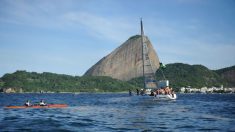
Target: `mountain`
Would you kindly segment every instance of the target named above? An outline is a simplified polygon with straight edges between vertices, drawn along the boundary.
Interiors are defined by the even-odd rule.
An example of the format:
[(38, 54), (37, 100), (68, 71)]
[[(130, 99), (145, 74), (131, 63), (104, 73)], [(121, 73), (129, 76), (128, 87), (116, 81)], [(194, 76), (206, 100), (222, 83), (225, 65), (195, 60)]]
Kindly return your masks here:
[(222, 68), (224, 69), (215, 70), (216, 74), (217, 73), (231, 85), (229, 86), (235, 86), (235, 66), (230, 66), (232, 67)]
[[(200, 65), (191, 65), (179, 63), (174, 63), (176, 64), (168, 64), (166, 67), (166, 69), (163, 69), (163, 71), (167, 79), (169, 79), (169, 80), (173, 86), (179, 87), (186, 86), (190, 86), (199, 88), (205, 86), (215, 86), (219, 87), (222, 85), (228, 85), (226, 81), (221, 78), (217, 73), (213, 71), (208, 69), (207, 67)], [(157, 71), (156, 74), (157, 79), (163, 79), (160, 71)]]
[[(232, 84), (226, 80), (216, 72), (207, 68), (207, 67), (200, 65), (191, 65), (180, 63), (174, 63), (172, 64), (167, 64), (165, 69), (159, 69), (156, 73), (156, 79), (159, 80), (163, 80), (164, 78), (162, 74), (162, 72), (164, 73), (166, 80), (167, 78), (170, 82), (170, 85), (173, 87), (185, 87), (189, 86), (199, 88), (206, 86), (208, 87), (215, 86), (220, 87), (221, 85), (225, 86), (229, 86)], [(129, 83), (136, 85), (140, 87), (142, 86), (142, 78), (136, 78), (131, 80), (130, 79)]]
[[(141, 35), (137, 35), (131, 37), (119, 47), (112, 52), (108, 55), (103, 58), (90, 68), (85, 74), (85, 76), (109, 76), (113, 78), (125, 81), (138, 77), (143, 76), (142, 51)], [(156, 71), (159, 67), (159, 60), (157, 55), (149, 39), (145, 35), (144, 40), (144, 41), (147, 45), (149, 54), (148, 54), (150, 61), (151, 59), (153, 71)]]

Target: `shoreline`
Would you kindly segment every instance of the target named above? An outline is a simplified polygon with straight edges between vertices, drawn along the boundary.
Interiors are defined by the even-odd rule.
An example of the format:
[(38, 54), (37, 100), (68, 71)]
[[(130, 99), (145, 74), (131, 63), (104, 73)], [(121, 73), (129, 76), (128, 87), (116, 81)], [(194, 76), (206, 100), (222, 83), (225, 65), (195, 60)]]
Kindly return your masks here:
[(124, 93), (128, 93), (128, 91), (123, 91), (125, 92), (12, 92), (10, 93), (0, 92), (0, 94), (110, 94), (108, 93), (112, 94), (111, 93), (113, 94), (118, 93), (116, 94)]
[[(125, 91), (123, 92), (42, 92), (44, 93), (36, 92), (22, 92), (8, 93), (0, 92), (0, 94), (128, 94), (130, 93)], [(235, 93), (186, 93), (176, 92), (176, 94), (235, 94)], [(136, 92), (132, 93), (134, 95), (137, 93), (134, 93)]]

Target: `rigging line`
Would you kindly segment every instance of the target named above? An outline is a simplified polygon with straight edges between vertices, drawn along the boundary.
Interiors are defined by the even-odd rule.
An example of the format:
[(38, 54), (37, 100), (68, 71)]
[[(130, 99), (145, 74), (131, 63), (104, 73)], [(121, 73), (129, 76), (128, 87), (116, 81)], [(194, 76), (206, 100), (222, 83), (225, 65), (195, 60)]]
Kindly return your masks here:
[(158, 69), (161, 71), (161, 72), (163, 76), (164, 80), (166, 80), (165, 76), (161, 68)]
[(145, 66), (144, 57), (144, 44), (143, 40), (144, 34), (143, 28), (142, 17), (141, 20), (141, 24), (140, 22), (141, 26), (141, 37), (142, 51), (142, 56), (143, 70), (143, 76), (144, 90), (146, 88), (145, 81), (145, 76), (144, 71), (145, 69), (144, 64)]

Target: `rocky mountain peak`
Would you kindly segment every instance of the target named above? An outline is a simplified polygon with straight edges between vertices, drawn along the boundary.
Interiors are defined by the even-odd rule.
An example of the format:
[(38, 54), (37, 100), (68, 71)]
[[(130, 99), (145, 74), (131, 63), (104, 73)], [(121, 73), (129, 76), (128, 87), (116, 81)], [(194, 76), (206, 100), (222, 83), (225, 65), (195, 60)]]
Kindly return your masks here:
[[(136, 35), (131, 37), (120, 46), (113, 51), (111, 53), (104, 57), (100, 60), (87, 71), (84, 75), (91, 76), (109, 76), (113, 78), (126, 81), (137, 77), (143, 76), (143, 71), (142, 54), (142, 50), (141, 35)], [(148, 51), (148, 55), (152, 63), (153, 71), (156, 71), (159, 67), (159, 59), (150, 41), (146, 35), (144, 38), (146, 45), (147, 43)]]

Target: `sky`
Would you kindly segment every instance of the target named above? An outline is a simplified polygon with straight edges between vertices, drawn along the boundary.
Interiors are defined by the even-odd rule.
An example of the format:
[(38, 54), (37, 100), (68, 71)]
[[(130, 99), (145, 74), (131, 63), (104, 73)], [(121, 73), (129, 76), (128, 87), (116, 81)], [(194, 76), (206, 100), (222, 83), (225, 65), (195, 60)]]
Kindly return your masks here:
[(49, 72), (77, 76), (81, 76), (93, 65), (102, 58), (107, 55), (133, 35), (140, 34), (140, 18), (143, 18), (145, 36), (147, 35), (154, 47), (161, 62), (165, 64), (180, 62), (192, 65), (197, 64), (203, 65), (213, 70), (235, 65), (235, 0), (55, 0), (0, 0), (0, 77), (7, 73), (12, 73), (18, 70), (25, 70), (31, 72)]

